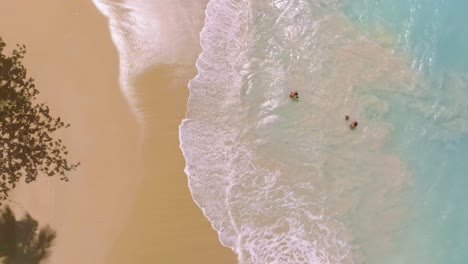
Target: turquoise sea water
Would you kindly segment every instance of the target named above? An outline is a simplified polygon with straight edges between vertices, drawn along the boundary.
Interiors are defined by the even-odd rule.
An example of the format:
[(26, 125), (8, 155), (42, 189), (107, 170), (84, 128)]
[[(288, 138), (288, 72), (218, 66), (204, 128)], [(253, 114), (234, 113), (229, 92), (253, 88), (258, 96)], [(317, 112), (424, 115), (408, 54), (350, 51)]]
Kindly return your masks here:
[[(191, 81), (187, 117), (181, 125), (181, 147), (187, 162), (187, 171), (193, 196), (220, 235), (221, 242), (237, 251), (241, 263), (465, 263), (468, 259), (468, 203), (465, 199), (468, 186), (468, 163), (464, 162), (468, 154), (468, 29), (467, 1), (434, 0), (371, 1), (363, 0), (323, 1), (315, 0), (227, 1), (213, 0), (208, 4), (206, 24), (201, 34), (202, 53), (197, 63), (199, 74)], [(350, 131), (344, 118), (345, 113), (359, 121), (358, 129)], [(288, 97), (291, 90), (299, 90), (300, 100), (293, 103)]]
[(468, 32), (466, 28), (468, 17), (464, 12), (468, 7), (468, 1), (429, 1), (349, 1), (341, 7), (357, 26), (369, 35), (375, 34), (376, 30), (388, 32), (396, 37), (393, 48), (408, 54), (411, 68), (423, 83), (423, 94), (419, 96), (394, 94), (385, 96), (393, 109), (386, 118), (397, 128), (391, 136), (388, 148), (400, 156), (407, 165), (413, 179), (408, 202), (411, 212), (410, 221), (400, 230), (399, 247), (393, 254), (394, 260), (388, 263), (465, 263), (468, 259), (468, 205), (466, 195), (468, 166), (465, 160), (468, 154), (467, 122), (468, 62)]
[[(468, 141), (468, 29), (468, 2), (459, 0), (403, 0), (399, 1), (335, 0), (210, 0), (207, 8), (205, 25), (199, 39), (204, 50), (197, 61), (198, 75), (191, 81), (187, 116), (180, 128), (181, 147), (187, 163), (186, 171), (193, 197), (218, 232), (222, 243), (237, 252), (241, 264), (336, 263), (387, 263), (391, 264), (446, 263), (465, 263), (468, 258), (468, 205), (466, 201)], [(110, 17), (112, 33), (121, 56), (122, 80), (131, 72), (152, 64), (168, 43), (158, 38), (158, 20), (151, 13), (160, 7), (152, 1), (102, 1), (101, 11)], [(352, 132), (343, 118), (346, 113), (360, 123)], [(290, 90), (299, 90), (300, 101), (290, 101)], [(167, 1), (176, 7), (179, 3)]]

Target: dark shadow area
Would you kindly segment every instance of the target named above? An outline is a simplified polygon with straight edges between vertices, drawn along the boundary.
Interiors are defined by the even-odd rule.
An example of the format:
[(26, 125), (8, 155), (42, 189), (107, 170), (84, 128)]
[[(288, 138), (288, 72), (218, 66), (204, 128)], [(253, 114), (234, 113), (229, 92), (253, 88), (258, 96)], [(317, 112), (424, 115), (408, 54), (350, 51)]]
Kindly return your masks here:
[(39, 264), (50, 255), (50, 250), (56, 237), (56, 232), (49, 227), (48, 225), (40, 227), (37, 221), (27, 214), (21, 219), (17, 220), (11, 208), (7, 206), (0, 210), (0, 259), (1, 263), (10, 264)]
[(68, 181), (67, 172), (75, 169), (79, 165), (71, 163), (67, 160), (68, 151), (61, 140), (53, 138), (52, 133), (67, 126), (59, 117), (55, 118), (50, 115), (49, 108), (45, 103), (38, 103), (34, 100), (39, 93), (34, 84), (34, 79), (27, 77), (27, 71), (21, 62), (26, 52), (25, 46), (17, 45), (10, 54), (4, 54), (5, 44), (0, 37), (0, 204), (7, 198), (11, 189), (15, 188), (17, 183), (22, 179), (27, 183), (34, 181), (40, 175), (46, 175), (51, 176), (60, 175), (60, 179)]

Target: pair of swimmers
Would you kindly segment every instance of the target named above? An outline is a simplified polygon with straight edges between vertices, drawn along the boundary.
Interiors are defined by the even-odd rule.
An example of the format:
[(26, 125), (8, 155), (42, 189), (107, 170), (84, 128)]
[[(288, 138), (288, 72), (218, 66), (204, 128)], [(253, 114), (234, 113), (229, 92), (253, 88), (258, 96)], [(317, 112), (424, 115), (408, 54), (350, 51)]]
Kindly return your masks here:
[[(358, 124), (358, 122), (356, 121), (352, 121), (349, 126), (351, 128), (349, 129), (354, 129)], [(345, 115), (345, 120), (348, 121), (350, 117), (348, 116), (350, 115)]]
[[(290, 94), (290, 98), (293, 99), (297, 99), (299, 98), (298, 93), (297, 91), (292, 91)], [(354, 129), (356, 126), (357, 128), (358, 122), (356, 121), (352, 121), (349, 126), (351, 128), (349, 129)], [(348, 116), (350, 115), (345, 115), (345, 120), (348, 121), (350, 117)]]

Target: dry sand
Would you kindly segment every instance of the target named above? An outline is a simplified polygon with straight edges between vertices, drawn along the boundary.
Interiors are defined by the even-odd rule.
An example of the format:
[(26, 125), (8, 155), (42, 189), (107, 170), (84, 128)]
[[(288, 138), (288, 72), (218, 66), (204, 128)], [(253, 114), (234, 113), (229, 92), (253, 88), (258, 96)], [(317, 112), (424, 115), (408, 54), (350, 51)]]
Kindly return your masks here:
[[(71, 153), (71, 159), (82, 162), (67, 184), (54, 178), (43, 178), (29, 185), (21, 184), (12, 196), (13, 205), (19, 213), (22, 207), (43, 224), (50, 224), (59, 234), (49, 263), (235, 263), (234, 254), (228, 249), (221, 247), (216, 235), (191, 199), (184, 170), (184, 161), (178, 146), (178, 125), (184, 113), (187, 96), (186, 83), (194, 75), (194, 68), (184, 69), (183, 77), (176, 83), (170, 76), (175, 72), (174, 67), (161, 66), (142, 77), (138, 83), (145, 98), (142, 105), (151, 121), (147, 128), (144, 147), (141, 147), (141, 131), (119, 89), (117, 52), (111, 40), (106, 19), (97, 10), (91, 1), (74, 1), (52, 0), (42, 1), (16, 0), (3, 2), (0, 11), (0, 35), (10, 47), (17, 43), (26, 44), (28, 52), (24, 61), (30, 76), (36, 78), (36, 84), (41, 93), (40, 100), (46, 101), (51, 106), (53, 114), (60, 116), (72, 125), (60, 134)], [(156, 87), (163, 89), (167, 84), (175, 85), (177, 91), (162, 90), (158, 95), (144, 87)], [(108, 258), (112, 246), (113, 254)]]
[(116, 51), (109, 36), (106, 18), (101, 15), (91, 1), (72, 1), (52, 0), (42, 1), (16, 0), (3, 2), (0, 11), (0, 34), (11, 48), (18, 42), (27, 46), (27, 55), (24, 61), (30, 76), (36, 79), (36, 86), (41, 92), (40, 100), (47, 102), (51, 107), (52, 113), (70, 123), (71, 127), (60, 133), (71, 153), (71, 159), (83, 163), (76, 172), (70, 175), (70, 182), (64, 183), (55, 178), (43, 178), (29, 185), (21, 184), (12, 197), (16, 209), (23, 208), (43, 224), (49, 224), (57, 231), (58, 237), (50, 259), (50, 263), (104, 263), (109, 250), (126, 221), (138, 185), (142, 177), (141, 142), (139, 127), (120, 92), (118, 81), (118, 60)]

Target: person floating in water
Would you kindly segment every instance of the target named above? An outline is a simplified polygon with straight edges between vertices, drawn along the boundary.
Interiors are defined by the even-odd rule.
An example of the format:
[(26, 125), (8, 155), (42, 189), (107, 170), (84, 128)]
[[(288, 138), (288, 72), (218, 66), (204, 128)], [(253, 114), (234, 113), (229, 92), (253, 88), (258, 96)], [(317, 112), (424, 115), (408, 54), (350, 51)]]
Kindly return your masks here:
[(298, 96), (298, 92), (296, 91), (292, 91), (290, 94), (290, 98), (294, 99), (298, 99), (299, 97)]
[(345, 116), (345, 120), (348, 121), (350, 117), (348, 117), (350, 116), (346, 114)]

